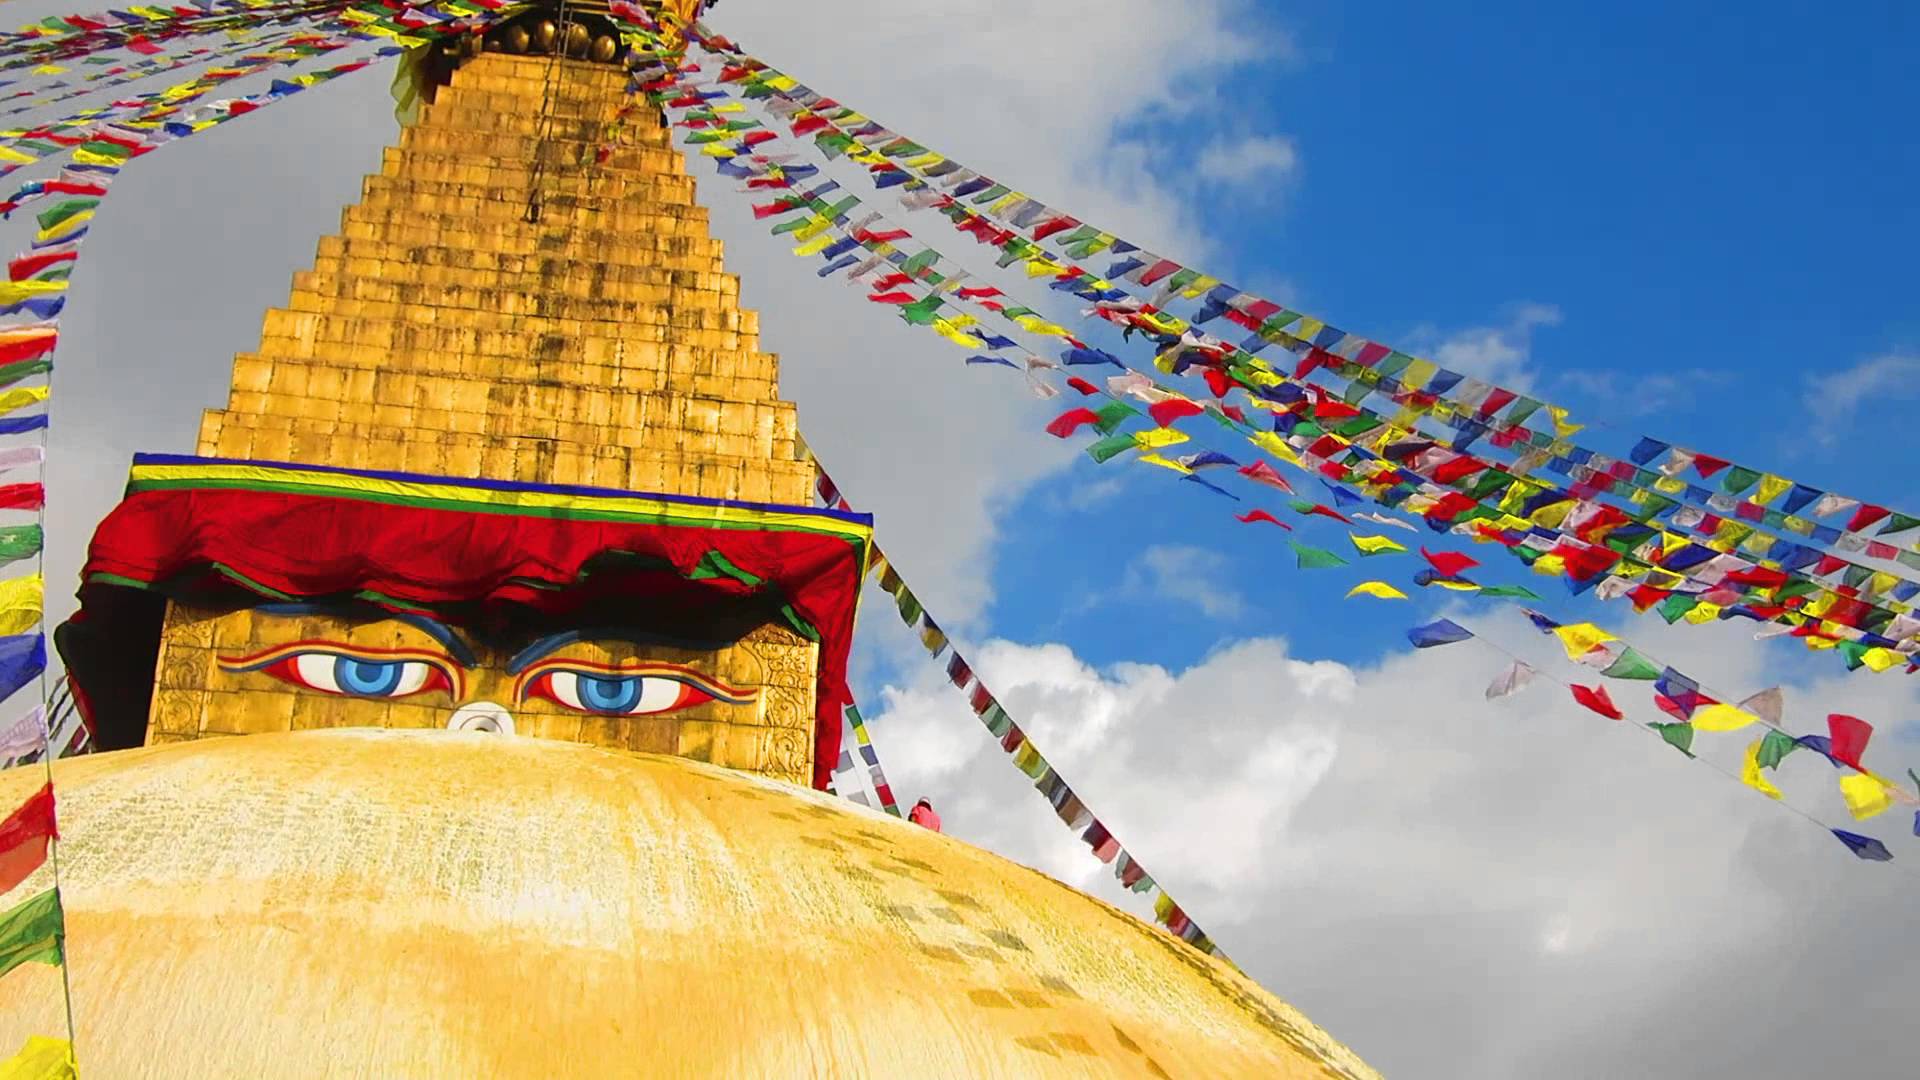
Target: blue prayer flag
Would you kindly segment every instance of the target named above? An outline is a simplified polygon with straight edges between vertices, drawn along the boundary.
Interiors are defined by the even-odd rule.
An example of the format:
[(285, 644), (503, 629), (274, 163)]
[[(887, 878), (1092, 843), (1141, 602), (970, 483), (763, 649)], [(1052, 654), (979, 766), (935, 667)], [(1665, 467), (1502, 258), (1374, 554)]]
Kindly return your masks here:
[(38, 678), (45, 669), (47, 660), (44, 635), (36, 633), (0, 637), (0, 702), (9, 698), (23, 687)]
[(1405, 633), (1414, 647), (1423, 649), (1453, 643), (1475, 637), (1471, 632), (1448, 619), (1443, 618), (1431, 623), (1411, 628)]
[(1858, 858), (1871, 861), (1892, 861), (1892, 855), (1881, 841), (1874, 838), (1839, 829), (1831, 829), (1832, 834), (1850, 849)]

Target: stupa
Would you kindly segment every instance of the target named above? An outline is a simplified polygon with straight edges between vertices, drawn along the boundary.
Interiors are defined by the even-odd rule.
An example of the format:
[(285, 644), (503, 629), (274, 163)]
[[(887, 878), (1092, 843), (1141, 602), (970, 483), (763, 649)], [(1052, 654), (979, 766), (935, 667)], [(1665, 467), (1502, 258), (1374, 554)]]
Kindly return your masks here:
[[(1040, 1075), (1369, 1077), (1358, 1058), (1230, 965), (1034, 871), (819, 792), (837, 756), (846, 662), (872, 522), (807, 504), (813, 474), (777, 376), (658, 113), (627, 92), (625, 71), (575, 7), (528, 13), (459, 63), (294, 284), (290, 304), (267, 314), (258, 350), (236, 357), (229, 401), (204, 415), (196, 455), (137, 457), (124, 501), (98, 528), (83, 576), (81, 610), (58, 640), (102, 753), (57, 763), (72, 1004), (82, 1073), (108, 1077), (997, 1076)], [(57, 969), (29, 964), (0, 984), (0, 1047), (64, 1028)], [(0, 774), (0, 805), (20, 802), (43, 778), (26, 768)]]

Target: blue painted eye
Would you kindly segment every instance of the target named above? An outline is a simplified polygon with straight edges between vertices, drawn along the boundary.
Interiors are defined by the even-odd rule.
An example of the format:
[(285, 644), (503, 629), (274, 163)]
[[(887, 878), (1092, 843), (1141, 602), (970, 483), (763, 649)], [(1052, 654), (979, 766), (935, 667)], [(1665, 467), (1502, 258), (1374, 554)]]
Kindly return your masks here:
[(526, 692), (530, 696), (551, 700), (571, 709), (605, 715), (638, 715), (668, 712), (713, 700), (714, 695), (682, 679), (652, 674), (611, 674), (560, 669), (542, 673), (533, 679)]
[(578, 678), (577, 691), (580, 702), (586, 708), (597, 712), (628, 713), (639, 701), (644, 680), (639, 676), (600, 676), (580, 674)]
[(427, 688), (429, 681), (444, 682), (445, 678), (434, 665), (416, 660), (372, 660), (342, 654), (314, 651), (290, 656), (292, 671), (300, 683), (327, 692), (360, 697), (393, 698), (409, 695)]

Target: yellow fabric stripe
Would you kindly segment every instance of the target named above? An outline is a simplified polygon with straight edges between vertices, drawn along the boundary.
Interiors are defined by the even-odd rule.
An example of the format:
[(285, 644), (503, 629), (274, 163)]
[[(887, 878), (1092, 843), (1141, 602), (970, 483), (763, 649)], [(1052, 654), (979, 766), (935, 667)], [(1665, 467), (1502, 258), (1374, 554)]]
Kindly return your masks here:
[(540, 491), (517, 491), (263, 466), (259, 465), (209, 464), (201, 465), (136, 465), (129, 474), (132, 482), (166, 482), (221, 481), (268, 484), (294, 484), (315, 488), (318, 495), (328, 490), (386, 496), (399, 499), (459, 501), (503, 508), (573, 509), (592, 512), (705, 517), (721, 522), (825, 531), (865, 542), (871, 539), (872, 527), (823, 514), (800, 511), (774, 511), (743, 507), (683, 503), (637, 496), (593, 496)]

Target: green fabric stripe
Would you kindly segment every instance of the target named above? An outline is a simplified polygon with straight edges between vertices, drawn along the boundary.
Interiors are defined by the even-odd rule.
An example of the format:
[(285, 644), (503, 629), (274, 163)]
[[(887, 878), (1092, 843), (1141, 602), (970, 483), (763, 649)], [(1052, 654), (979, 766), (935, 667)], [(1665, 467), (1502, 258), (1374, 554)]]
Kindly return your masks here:
[(17, 361), (8, 364), (0, 365), (0, 389), (33, 375), (44, 373), (51, 370), (52, 364), (49, 359), (41, 359)]

